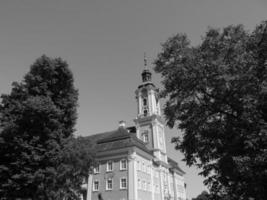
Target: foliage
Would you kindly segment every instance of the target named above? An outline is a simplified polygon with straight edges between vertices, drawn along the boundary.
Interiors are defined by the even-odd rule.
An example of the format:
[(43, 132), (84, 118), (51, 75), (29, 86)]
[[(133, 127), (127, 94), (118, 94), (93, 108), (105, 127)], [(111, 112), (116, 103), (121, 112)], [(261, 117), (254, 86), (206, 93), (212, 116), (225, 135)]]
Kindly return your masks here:
[(168, 126), (172, 127), (177, 126), (183, 131), (183, 138), (173, 138), (176, 148), (184, 153), (188, 166), (195, 165), (202, 169), (201, 174), (206, 178), (204, 183), (208, 185), (213, 195), (221, 196), (228, 194), (230, 199), (255, 199), (260, 200), (267, 199), (266, 193), (267, 183), (267, 77), (267, 23), (263, 22), (251, 33), (245, 30), (242, 25), (224, 27), (223, 30), (211, 28), (205, 34), (200, 45), (191, 46), (186, 34), (177, 34), (166, 41), (162, 46), (162, 50), (155, 61), (155, 71), (162, 75), (164, 88), (161, 95), (167, 99), (164, 110)]
[(203, 191), (202, 193), (195, 198), (192, 198), (192, 200), (209, 200), (210, 198), (210, 196), (207, 191)]
[[(74, 127), (77, 115), (76, 113), (78, 93), (73, 84), (73, 76), (66, 62), (59, 58), (53, 59), (46, 56), (42, 56), (32, 65), (30, 70), (25, 76), (22, 82), (18, 83), (13, 83), (11, 94), (1, 96), (2, 100), (0, 107), (0, 129), (2, 130), (0, 134), (0, 153), (1, 157), (0, 170), (0, 195), (2, 198), (13, 199), (17, 198), (40, 199), (78, 199), (82, 180), (88, 171), (92, 158), (78, 139), (73, 138)], [(85, 155), (89, 157), (84, 158)]]

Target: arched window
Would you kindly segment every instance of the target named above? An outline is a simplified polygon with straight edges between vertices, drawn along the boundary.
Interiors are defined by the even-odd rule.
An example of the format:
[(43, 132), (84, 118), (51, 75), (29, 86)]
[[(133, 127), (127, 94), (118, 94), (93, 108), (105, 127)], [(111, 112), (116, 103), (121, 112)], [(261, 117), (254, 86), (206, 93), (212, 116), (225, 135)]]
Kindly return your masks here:
[(143, 106), (147, 106), (147, 99), (145, 97), (143, 100)]
[(145, 109), (144, 112), (144, 116), (147, 116), (148, 111)]

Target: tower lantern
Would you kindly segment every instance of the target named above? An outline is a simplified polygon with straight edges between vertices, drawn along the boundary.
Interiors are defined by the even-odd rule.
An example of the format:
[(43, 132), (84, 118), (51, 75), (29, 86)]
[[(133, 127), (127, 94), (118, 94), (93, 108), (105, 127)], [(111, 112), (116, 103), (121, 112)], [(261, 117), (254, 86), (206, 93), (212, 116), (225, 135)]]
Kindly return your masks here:
[(141, 75), (142, 75), (142, 81), (145, 82), (151, 82), (152, 74), (148, 69), (147, 66), (147, 62), (146, 53), (144, 53), (144, 69)]
[(151, 73), (148, 69), (144, 69), (141, 75), (142, 75), (142, 81), (145, 82), (151, 82), (152, 74)]

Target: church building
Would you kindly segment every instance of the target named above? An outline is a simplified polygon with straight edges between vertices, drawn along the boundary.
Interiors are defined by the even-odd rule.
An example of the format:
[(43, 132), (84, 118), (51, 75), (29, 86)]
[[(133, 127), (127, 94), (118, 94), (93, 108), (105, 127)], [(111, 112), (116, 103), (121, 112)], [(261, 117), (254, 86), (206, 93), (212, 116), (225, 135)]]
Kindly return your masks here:
[(89, 140), (93, 141), (96, 153), (98, 164), (88, 178), (88, 182), (83, 186), (87, 191), (83, 199), (86, 200), (186, 200), (186, 195), (184, 177), (185, 172), (179, 167), (178, 163), (168, 157), (166, 149), (166, 144), (164, 128), (164, 122), (162, 118), (159, 97), (159, 91), (152, 82), (152, 73), (146, 68), (142, 73), (142, 82), (138, 87), (135, 93), (137, 102), (137, 117), (134, 119), (135, 127), (126, 127), (124, 121), (121, 121), (117, 130), (101, 133), (87, 137)]

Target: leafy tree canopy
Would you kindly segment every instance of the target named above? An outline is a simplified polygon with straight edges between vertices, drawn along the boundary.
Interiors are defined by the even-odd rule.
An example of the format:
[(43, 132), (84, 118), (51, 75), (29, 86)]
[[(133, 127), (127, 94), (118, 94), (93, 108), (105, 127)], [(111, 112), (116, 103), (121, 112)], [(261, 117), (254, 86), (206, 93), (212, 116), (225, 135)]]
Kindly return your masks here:
[(221, 29), (210, 28), (203, 37), (200, 45), (191, 46), (189, 40), (185, 34), (178, 34), (168, 39), (162, 46), (162, 50), (155, 61), (155, 71), (161, 74), (163, 86), (162, 95), (167, 101), (164, 109), (168, 125), (172, 128), (176, 126), (182, 130), (184, 136), (173, 138), (176, 148), (184, 153), (186, 163), (190, 166), (195, 165), (202, 169), (201, 174), (206, 178), (204, 183), (210, 187), (211, 193), (220, 196), (228, 194), (230, 199), (252, 199), (262, 200), (267, 199), (266, 193), (267, 183), (267, 84), (267, 23), (263, 22), (255, 28), (253, 32), (246, 31), (242, 25), (230, 26)]
[(192, 200), (210, 200), (210, 196), (207, 191), (203, 191), (202, 193), (195, 198), (192, 198)]
[(78, 92), (73, 83), (73, 76), (66, 62), (59, 58), (53, 59), (46, 56), (38, 58), (20, 83), (13, 83), (11, 93), (6, 95), (1, 96), (2, 100), (0, 106), (0, 153), (1, 157), (0, 170), (0, 197), (10, 199), (20, 198), (35, 199), (78, 199), (79, 194), (82, 181), (85, 176), (92, 161), (91, 153), (82, 144), (79, 139), (75, 139), (73, 136), (74, 127), (77, 115), (76, 110), (77, 106)]

